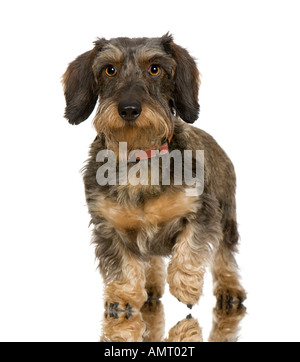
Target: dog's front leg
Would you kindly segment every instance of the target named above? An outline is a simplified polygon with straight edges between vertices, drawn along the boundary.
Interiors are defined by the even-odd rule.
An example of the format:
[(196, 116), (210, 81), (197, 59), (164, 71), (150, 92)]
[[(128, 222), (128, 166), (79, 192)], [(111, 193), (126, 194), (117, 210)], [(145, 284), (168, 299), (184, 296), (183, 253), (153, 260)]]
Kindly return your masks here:
[(117, 342), (125, 341), (130, 342), (141, 342), (146, 329), (146, 325), (143, 321), (140, 310), (147, 299), (147, 293), (145, 289), (145, 278), (144, 267), (141, 262), (130, 256), (124, 254), (123, 259), (121, 276), (118, 279), (106, 284), (104, 293), (105, 307), (105, 312), (103, 324), (103, 334), (101, 340)]
[(219, 220), (217, 218), (210, 222), (208, 226), (201, 224), (196, 220), (188, 222), (184, 230), (178, 236), (173, 251), (171, 260), (168, 267), (167, 281), (169, 285), (170, 291), (178, 300), (185, 304), (190, 308), (197, 303), (202, 293), (203, 279), (206, 267), (210, 264), (214, 248), (217, 246), (222, 236)]
[(189, 224), (184, 231), (180, 234), (174, 247), (171, 260), (168, 266), (168, 270), (167, 281), (169, 285), (170, 291), (178, 300), (190, 307), (197, 303), (202, 292), (203, 283), (203, 279), (205, 271), (206, 262), (203, 254), (193, 250), (191, 246), (193, 238), (194, 230), (193, 226)]

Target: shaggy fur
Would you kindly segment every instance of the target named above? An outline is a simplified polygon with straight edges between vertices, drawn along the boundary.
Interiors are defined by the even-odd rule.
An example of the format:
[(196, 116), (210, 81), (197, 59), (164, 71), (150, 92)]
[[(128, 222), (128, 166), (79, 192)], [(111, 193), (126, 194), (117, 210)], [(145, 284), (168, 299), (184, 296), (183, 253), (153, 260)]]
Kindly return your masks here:
[[(94, 228), (93, 237), (100, 270), (105, 283), (105, 308), (102, 341), (163, 341), (164, 327), (163, 307), (159, 300), (163, 293), (166, 279), (173, 295), (190, 308), (197, 303), (201, 295), (205, 268), (211, 266), (217, 303), (214, 312), (214, 322), (210, 341), (236, 341), (239, 322), (245, 313), (242, 302), (246, 298), (245, 291), (240, 284), (234, 254), (237, 250), (238, 235), (236, 219), (235, 192), (235, 175), (233, 166), (224, 152), (212, 137), (203, 131), (190, 125), (197, 119), (199, 111), (198, 92), (200, 83), (199, 74), (194, 60), (185, 49), (175, 44), (171, 36), (167, 34), (160, 38), (118, 38), (109, 40), (99, 39), (94, 43), (94, 48), (78, 57), (70, 64), (63, 77), (66, 106), (65, 116), (71, 124), (78, 124), (87, 119), (99, 101), (98, 108), (94, 121), (97, 136), (90, 149), (90, 155), (84, 170), (84, 181), (88, 208)], [(184, 150), (193, 150), (193, 172), (196, 166), (195, 158), (196, 150), (204, 150), (204, 192), (198, 196), (187, 196), (186, 191), (191, 187), (186, 184), (178, 185), (174, 181), (174, 163), (170, 165), (171, 170), (170, 185), (163, 185), (160, 178), (159, 185), (108, 185), (100, 186), (96, 180), (97, 171), (104, 162), (97, 162), (97, 152), (108, 149), (114, 152), (118, 163), (128, 155), (118, 155), (119, 142), (127, 142), (128, 151), (158, 149), (168, 140), (168, 151), (178, 150), (183, 154)], [(201, 330), (197, 322), (188, 317), (170, 331), (167, 341), (202, 341)], [(163, 258), (167, 256), (171, 257), (166, 277)], [(150, 158), (145, 161), (151, 178)], [(128, 163), (128, 173), (134, 167), (135, 163)], [(160, 163), (159, 174), (163, 170)]]

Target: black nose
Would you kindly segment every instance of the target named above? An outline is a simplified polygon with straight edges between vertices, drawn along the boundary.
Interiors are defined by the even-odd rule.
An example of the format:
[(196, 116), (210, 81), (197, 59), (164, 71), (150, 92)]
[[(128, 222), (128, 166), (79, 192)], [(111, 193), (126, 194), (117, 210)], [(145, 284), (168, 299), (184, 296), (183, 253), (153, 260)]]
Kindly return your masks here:
[(118, 106), (118, 111), (120, 116), (126, 121), (133, 121), (137, 119), (140, 115), (142, 110), (142, 106), (141, 106), (140, 102), (136, 101), (121, 101)]

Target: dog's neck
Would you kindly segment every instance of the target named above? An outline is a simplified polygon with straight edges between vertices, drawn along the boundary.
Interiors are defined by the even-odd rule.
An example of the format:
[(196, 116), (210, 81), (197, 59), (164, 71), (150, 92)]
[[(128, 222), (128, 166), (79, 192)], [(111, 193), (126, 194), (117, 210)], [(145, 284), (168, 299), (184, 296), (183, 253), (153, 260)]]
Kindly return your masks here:
[(154, 130), (150, 128), (143, 129), (136, 127), (132, 127), (128, 126), (128, 127), (121, 128), (114, 131), (114, 133), (108, 136), (103, 134), (104, 139), (106, 148), (113, 151), (117, 156), (119, 153), (119, 146), (120, 142), (126, 142), (127, 148), (128, 153), (135, 150), (139, 150), (147, 152), (150, 150), (160, 150), (162, 146), (171, 141), (173, 134), (173, 130), (166, 136), (158, 137)]
[(154, 132), (151, 132), (151, 129), (142, 131), (138, 128), (132, 127), (129, 129), (121, 129), (108, 137), (102, 133), (102, 138), (105, 144), (106, 148), (113, 151), (117, 157), (117, 159), (120, 154), (120, 142), (126, 142), (126, 146), (127, 154), (122, 156), (122, 158), (127, 157), (131, 151), (137, 151), (135, 150), (145, 151), (140, 153), (138, 151), (136, 154), (137, 159), (141, 159), (150, 158), (155, 155), (155, 149), (165, 154), (168, 150), (168, 147), (172, 139), (173, 135), (173, 129), (168, 136), (160, 137), (158, 138)]

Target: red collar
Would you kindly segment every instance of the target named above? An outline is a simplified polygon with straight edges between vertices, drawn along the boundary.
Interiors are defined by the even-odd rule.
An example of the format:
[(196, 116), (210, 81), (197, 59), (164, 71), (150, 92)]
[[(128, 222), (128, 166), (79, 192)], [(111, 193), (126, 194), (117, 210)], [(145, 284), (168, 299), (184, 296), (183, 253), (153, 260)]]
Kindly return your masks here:
[[(143, 160), (155, 157), (157, 154), (157, 150), (156, 148), (152, 148), (144, 151), (138, 151), (135, 153), (136, 159), (137, 160)], [(168, 153), (169, 151), (169, 145), (172, 139), (173, 135), (173, 133), (168, 137), (167, 141), (160, 146), (159, 151), (160, 155), (163, 155)]]
[[(144, 150), (140, 150), (135, 153), (136, 159), (137, 160), (144, 160), (155, 157), (157, 154), (157, 150), (156, 148), (152, 148), (150, 149)], [(173, 137), (173, 131), (172, 131), (167, 140), (167, 141), (160, 146), (159, 151), (160, 155), (163, 155), (168, 153), (169, 151), (169, 145)], [(105, 138), (105, 143), (107, 148), (107, 143)]]

